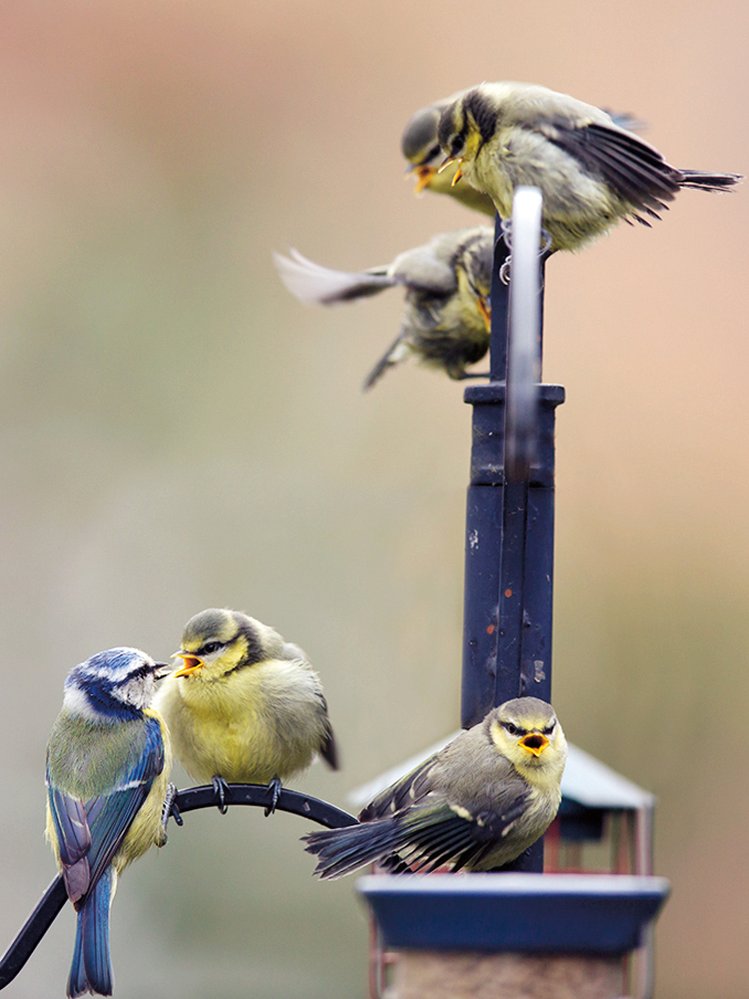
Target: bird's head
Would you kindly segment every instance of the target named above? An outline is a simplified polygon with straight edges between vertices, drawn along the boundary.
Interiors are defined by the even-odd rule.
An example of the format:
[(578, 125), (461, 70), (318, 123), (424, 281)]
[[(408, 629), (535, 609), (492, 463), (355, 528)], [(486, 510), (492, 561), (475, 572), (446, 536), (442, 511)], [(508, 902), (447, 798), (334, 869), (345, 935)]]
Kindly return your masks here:
[(407, 170), (414, 173), (417, 179), (415, 193), (419, 193), (429, 186), (436, 173), (442, 152), (436, 135), (441, 113), (447, 102), (443, 101), (417, 111), (407, 122), (401, 140), (401, 149), (404, 156), (409, 163)]
[(268, 656), (267, 639), (276, 633), (243, 613), (226, 609), (212, 609), (202, 611), (190, 619), (185, 626), (180, 649), (171, 657), (181, 659), (183, 664), (173, 675), (177, 677), (213, 681), (237, 669), (257, 663)]
[(157, 662), (140, 650), (128, 647), (117, 647), (97, 653), (73, 668), (68, 675), (65, 682), (64, 707), (72, 713), (97, 721), (115, 721), (136, 715), (149, 706), (154, 696), (156, 681), (167, 674), (170, 668), (168, 664)]
[(457, 162), (457, 169), (452, 181), (453, 185), (457, 184), (463, 175), (470, 175), (473, 163), (482, 145), (491, 139), (496, 132), (497, 120), (497, 106), (479, 86), (463, 93), (442, 111), (438, 127), (438, 142), (445, 156), (438, 169), (441, 173)]
[(491, 326), (490, 297), (494, 250), (493, 232), (489, 227), (481, 226), (474, 229), (460, 247), (456, 262), (456, 272), (459, 284), (464, 280), (467, 290), (475, 298), (477, 307), (488, 333)]
[(505, 702), (490, 713), (487, 719), (490, 738), (499, 752), (504, 756), (521, 772), (542, 768), (562, 772), (566, 759), (567, 745), (563, 731), (550, 704), (533, 697), (522, 697)]

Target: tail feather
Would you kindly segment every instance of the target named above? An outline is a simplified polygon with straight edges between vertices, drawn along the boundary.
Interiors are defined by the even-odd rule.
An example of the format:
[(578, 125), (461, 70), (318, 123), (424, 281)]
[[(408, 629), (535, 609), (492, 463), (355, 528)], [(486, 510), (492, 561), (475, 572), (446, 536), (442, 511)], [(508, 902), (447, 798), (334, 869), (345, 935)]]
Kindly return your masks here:
[(287, 289), (301, 301), (308, 304), (335, 304), (377, 294), (383, 290), (394, 285), (396, 281), (388, 275), (385, 268), (374, 268), (370, 271), (358, 273), (350, 273), (327, 268), (313, 262), (292, 248), (288, 257), (274, 252), (274, 260), (280, 277)]
[(305, 849), (319, 858), (314, 873), (325, 879), (335, 879), (393, 853), (403, 845), (404, 835), (397, 820), (392, 817), (385, 818), (343, 828), (316, 832), (302, 838), (306, 843)]
[(388, 369), (401, 363), (411, 352), (409, 345), (403, 338), (402, 330), (384, 354), (368, 374), (363, 384), (363, 389), (366, 391), (372, 388), (380, 379)]
[(86, 993), (108, 996), (112, 994), (113, 982), (109, 940), (109, 917), (114, 875), (110, 866), (103, 874), (79, 911), (78, 916), (74, 951), (68, 983), (67, 994), (71, 999)]
[(724, 191), (731, 188), (743, 180), (743, 175), (731, 173), (712, 173), (690, 170), (681, 170), (680, 186), (717, 192)]

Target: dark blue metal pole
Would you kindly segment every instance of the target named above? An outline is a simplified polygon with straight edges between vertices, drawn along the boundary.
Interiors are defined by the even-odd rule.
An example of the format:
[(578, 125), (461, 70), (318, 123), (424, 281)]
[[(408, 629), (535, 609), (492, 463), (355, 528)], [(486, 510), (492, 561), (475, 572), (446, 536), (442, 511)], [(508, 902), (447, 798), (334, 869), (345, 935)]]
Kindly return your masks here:
[[(554, 522), (554, 435), (556, 407), (565, 400), (562, 386), (538, 385), (537, 440), (535, 458), (524, 481), (510, 481), (505, 471), (505, 441), (508, 361), (509, 299), (508, 288), (498, 276), (508, 254), (497, 219), (494, 271), (491, 296), (492, 313), (490, 383), (467, 388), (464, 399), (473, 406), (473, 432), (470, 477), (467, 502), (462, 695), (462, 723), (466, 728), (480, 721), (492, 707), (516, 696), (531, 695), (550, 701)], [(541, 871), (543, 864), (542, 844), (538, 844), (512, 865), (517, 869)]]

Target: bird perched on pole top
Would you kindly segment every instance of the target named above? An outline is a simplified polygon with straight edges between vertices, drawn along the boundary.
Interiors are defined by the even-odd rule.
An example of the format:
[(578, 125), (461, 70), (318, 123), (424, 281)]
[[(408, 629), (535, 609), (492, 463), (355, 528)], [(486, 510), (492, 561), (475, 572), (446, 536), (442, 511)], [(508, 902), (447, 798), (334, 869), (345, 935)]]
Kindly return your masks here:
[(360, 825), (312, 833), (304, 837), (307, 851), (319, 857), (315, 873), (325, 879), (337, 878), (375, 861), (400, 872), (430, 872), (442, 867), (458, 870), (487, 870), (508, 864), (543, 835), (557, 813), (561, 798), (561, 779), (567, 756), (566, 739), (551, 705), (530, 696), (507, 701), (487, 714), (483, 721), (457, 736), (449, 744), (374, 798), (359, 815)]
[(668, 164), (658, 151), (599, 108), (541, 86), (521, 83), (483, 83), (461, 94), (442, 111), (437, 136), (445, 157), (441, 169), (457, 167), (452, 184), (465, 180), (491, 198), (502, 219), (510, 219), (514, 189), (522, 185), (539, 187), (543, 196), (543, 226), (549, 236), (552, 250), (575, 249), (621, 220), (650, 226), (682, 187), (716, 192), (728, 190), (743, 178), (738, 174), (679, 169)]
[(185, 626), (180, 648), (172, 657), (182, 659), (182, 665), (165, 680), (154, 703), (167, 721), (178, 759), (194, 779), (213, 783), (220, 809), (226, 811), (226, 782), (268, 783), (270, 797), (266, 815), (275, 810), (282, 786), (281, 782), (307, 768), (318, 752), (333, 770), (338, 768), (337, 750), (320, 679), (299, 646), (287, 642), (274, 629), (238, 611), (208, 608), (192, 617)]
[[(438, 129), (442, 112), (468, 91), (461, 91), (447, 98), (443, 98), (426, 107), (419, 109), (407, 122), (401, 140), (401, 150), (409, 164), (407, 171), (416, 177), (415, 194), (421, 194), (425, 189), (435, 193), (449, 195), (469, 208), (493, 216), (496, 210), (491, 197), (468, 184), (452, 183), (459, 166), (457, 162), (450, 163), (443, 171), (439, 169), (444, 157), (438, 138)], [(643, 127), (643, 123), (628, 113), (608, 112), (616, 125), (624, 129), (637, 130)]]
[(413, 356), (427, 365), (444, 370), (453, 379), (467, 378), (466, 367), (480, 360), (488, 351), (490, 330), (489, 298), (493, 257), (493, 230), (486, 225), (437, 235), (429, 243), (400, 253), (391, 264), (356, 273), (336, 271), (314, 263), (292, 249), (290, 257), (274, 254), (277, 269), (288, 290), (303, 302), (331, 305), (377, 294), (385, 289), (399, 285), (405, 288), (405, 307), (398, 336), (365, 379), (364, 388), (370, 389), (387, 369)]
[(73, 668), (65, 681), (63, 706), (52, 728), (47, 750), (47, 811), (46, 834), (63, 875), (66, 892), (78, 913), (74, 953), (66, 991), (69, 998), (88, 993), (111, 996), (113, 983), (109, 939), (109, 913), (120, 871), (153, 845), (161, 846), (167, 841), (162, 814), (171, 762), (168, 736), (159, 714), (150, 708), (157, 678), (170, 670), (168, 664), (157, 663), (138, 649), (122, 647), (100, 652)]

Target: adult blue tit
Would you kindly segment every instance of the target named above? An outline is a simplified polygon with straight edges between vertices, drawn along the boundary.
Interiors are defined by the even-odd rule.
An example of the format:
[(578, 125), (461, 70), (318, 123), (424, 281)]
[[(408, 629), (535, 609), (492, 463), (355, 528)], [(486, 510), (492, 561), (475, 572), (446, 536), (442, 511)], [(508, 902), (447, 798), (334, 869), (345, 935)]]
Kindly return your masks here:
[(374, 798), (359, 815), (360, 824), (345, 828), (315, 832), (304, 837), (307, 851), (319, 857), (315, 873), (324, 879), (338, 878), (374, 861), (399, 872), (429, 872), (442, 867), (478, 871), (500, 867), (511, 862), (543, 835), (557, 813), (561, 798), (561, 779), (567, 756), (566, 739), (551, 705), (530, 696), (507, 701), (487, 714), (483, 721), (455, 738), (449, 744)]
[[(457, 161), (446, 165), (444, 170), (439, 169), (443, 159), (443, 153), (438, 140), (438, 127), (443, 111), (468, 92), (461, 91), (416, 111), (405, 125), (401, 140), (401, 150), (409, 165), (407, 169), (416, 178), (415, 193), (420, 194), (425, 190), (435, 193), (448, 195), (471, 209), (495, 216), (495, 206), (490, 196), (468, 184), (453, 183), (454, 177), (459, 168)], [(643, 124), (630, 114), (610, 112), (612, 120), (617, 126), (627, 129), (639, 129)]]
[(389, 368), (413, 357), (458, 379), (467, 378), (466, 367), (482, 359), (488, 350), (490, 331), (489, 298), (493, 257), (493, 229), (486, 225), (437, 235), (427, 244), (402, 252), (390, 264), (358, 273), (336, 271), (314, 263), (293, 250), (290, 258), (275, 254), (276, 266), (286, 287), (303, 302), (332, 305), (375, 294), (394, 286), (405, 288), (405, 306), (398, 335), (366, 378), (364, 388), (371, 388)]
[(458, 164), (452, 183), (458, 183), (462, 176), (479, 191), (490, 197), (502, 219), (510, 220), (514, 190), (520, 185), (538, 186), (543, 196), (543, 222), (552, 250), (575, 249), (621, 220), (650, 226), (682, 187), (710, 191), (726, 191), (742, 179), (739, 174), (706, 172), (671, 167), (657, 150), (599, 108), (541, 86), (513, 82), (482, 83), (459, 96), (442, 111), (438, 129), (439, 144), (446, 155), (444, 166)]
[(318, 753), (332, 769), (338, 769), (337, 751), (322, 685), (304, 652), (296, 645), (286, 642), (278, 632), (241, 612), (225, 609), (206, 609), (187, 621), (177, 656), (183, 665), (167, 678), (157, 694), (155, 705), (167, 721), (178, 759), (194, 779), (213, 783), (221, 811), (226, 810), (226, 782), (268, 783), (270, 798), (266, 816), (275, 810), (283, 781), (307, 768)]
[(65, 680), (63, 706), (52, 728), (47, 750), (47, 806), (46, 833), (64, 880), (67, 895), (77, 911), (76, 939), (66, 994), (72, 998), (87, 993), (111, 996), (113, 983), (109, 939), (109, 913), (119, 873), (152, 845), (162, 846), (166, 841), (162, 813), (170, 764), (169, 738), (159, 715), (150, 708), (157, 677), (170, 669), (135, 648), (119, 647), (100, 652), (73, 668)]

